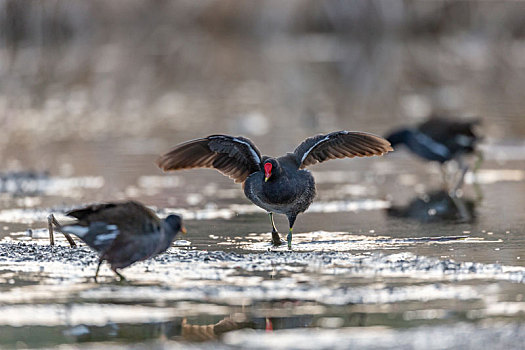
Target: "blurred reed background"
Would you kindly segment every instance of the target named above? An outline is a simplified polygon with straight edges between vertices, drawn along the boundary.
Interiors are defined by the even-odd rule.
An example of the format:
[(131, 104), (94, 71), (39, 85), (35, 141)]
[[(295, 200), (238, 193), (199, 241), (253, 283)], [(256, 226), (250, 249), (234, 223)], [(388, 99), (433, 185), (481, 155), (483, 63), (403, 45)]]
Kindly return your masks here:
[(95, 1), (35, 1), (1, 0), (0, 5), (0, 119), (2, 127), (0, 150), (3, 170), (28, 167), (45, 168), (61, 159), (48, 155), (51, 143), (74, 153), (78, 142), (96, 142), (108, 150), (116, 139), (135, 140), (134, 147), (155, 154), (176, 143), (194, 137), (221, 132), (245, 135), (254, 139), (266, 153), (277, 154), (292, 149), (304, 136), (336, 129), (365, 130), (381, 134), (400, 124), (414, 123), (433, 114), (482, 117), (488, 138), (515, 139), (525, 136), (525, 2), (469, 1), (411, 1), (407, 0), (361, 1), (274, 0), (256, 1), (219, 0), (185, 1), (143, 1), (135, 0)]

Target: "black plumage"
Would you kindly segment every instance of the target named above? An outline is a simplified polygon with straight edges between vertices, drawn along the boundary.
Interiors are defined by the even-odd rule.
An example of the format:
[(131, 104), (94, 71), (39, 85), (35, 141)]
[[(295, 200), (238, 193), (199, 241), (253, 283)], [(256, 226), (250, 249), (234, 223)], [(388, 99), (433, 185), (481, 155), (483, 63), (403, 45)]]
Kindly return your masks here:
[(474, 127), (480, 122), (477, 120), (465, 121), (455, 120), (439, 117), (434, 117), (417, 126), (412, 128), (404, 128), (393, 132), (386, 137), (393, 146), (400, 144), (404, 144), (415, 154), (429, 161), (436, 161), (443, 163), (456, 158), (464, 154), (473, 153), (479, 139), (474, 131)]
[(252, 142), (246, 138), (223, 135), (214, 135), (182, 143), (158, 159), (158, 166), (165, 171), (204, 167), (211, 167), (232, 178), (237, 182), (242, 183), (246, 197), (269, 213), (272, 225), (272, 244), (280, 245), (281, 241), (273, 221), (273, 212), (287, 215), (289, 223), (288, 246), (291, 250), (292, 231), (297, 215), (305, 211), (313, 201), (316, 193), (314, 178), (304, 167), (331, 159), (360, 157), (380, 155), (392, 150), (389, 142), (378, 136), (362, 132), (339, 131), (324, 135), (318, 135), (307, 139), (298, 146), (295, 151), (278, 158), (263, 156)]
[(74, 223), (57, 226), (60, 231), (77, 236), (89, 246), (98, 252), (100, 257), (95, 277), (96, 280), (101, 262), (106, 261), (110, 264), (111, 268), (119, 277), (124, 278), (117, 270), (127, 267), (136, 262), (148, 259), (168, 249), (176, 235), (180, 231), (185, 232), (181, 217), (177, 215), (170, 215), (164, 219), (159, 219), (155, 213), (138, 202), (128, 201), (127, 202), (96, 204), (71, 211), (65, 214), (78, 220)]
[[(467, 120), (469, 121), (456, 120), (440, 117), (433, 117), (423, 123), (415, 127), (399, 129), (389, 134), (386, 138), (393, 146), (400, 144), (404, 144), (410, 151), (422, 158), (429, 161), (435, 161), (443, 164), (452, 160), (456, 161), (460, 164), (461, 170), (458, 180), (451, 192), (454, 193), (463, 185), (464, 176), (468, 170), (468, 166), (463, 159), (465, 155), (476, 153), (476, 146), (480, 139), (475, 132), (475, 126), (479, 124), (479, 120)], [(481, 153), (478, 152), (478, 160), (476, 167), (481, 163)], [(447, 185), (447, 175), (443, 171), (445, 185)]]

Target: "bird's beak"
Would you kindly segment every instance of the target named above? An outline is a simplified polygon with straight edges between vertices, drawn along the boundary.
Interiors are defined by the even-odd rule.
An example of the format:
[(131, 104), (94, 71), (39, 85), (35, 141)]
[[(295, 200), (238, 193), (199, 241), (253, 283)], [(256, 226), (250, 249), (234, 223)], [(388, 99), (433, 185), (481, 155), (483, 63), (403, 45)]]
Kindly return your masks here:
[(181, 229), (180, 230), (182, 234), (187, 234), (187, 231), (185, 227), (181, 227)]
[(265, 176), (264, 181), (267, 182), (271, 176), (271, 172), (269, 171), (265, 171)]

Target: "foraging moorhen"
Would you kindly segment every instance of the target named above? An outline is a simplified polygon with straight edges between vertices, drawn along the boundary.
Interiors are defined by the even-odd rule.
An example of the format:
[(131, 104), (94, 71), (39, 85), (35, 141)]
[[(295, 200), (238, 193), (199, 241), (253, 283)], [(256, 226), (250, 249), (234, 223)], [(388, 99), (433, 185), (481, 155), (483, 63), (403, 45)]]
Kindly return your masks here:
[[(449, 119), (441, 117), (433, 117), (418, 126), (411, 128), (406, 128), (395, 131), (385, 138), (394, 146), (401, 144), (405, 144), (408, 149), (420, 157), (429, 161), (436, 161), (443, 165), (446, 162), (453, 160), (457, 161), (461, 169), (459, 179), (451, 192), (454, 196), (458, 189), (462, 187), (464, 178), (469, 166), (463, 160), (463, 155), (475, 153), (479, 138), (474, 131), (474, 127), (481, 122), (478, 120), (462, 121)], [(478, 159), (474, 168), (476, 171), (481, 163), (482, 159), (481, 153), (477, 152)], [(441, 167), (445, 184), (447, 185), (445, 168)]]
[(110, 265), (112, 270), (124, 281), (124, 277), (116, 270), (127, 267), (136, 262), (148, 259), (167, 250), (178, 232), (186, 232), (182, 224), (182, 218), (178, 215), (170, 215), (163, 219), (159, 219), (155, 213), (138, 202), (126, 201), (128, 202), (96, 204), (68, 212), (66, 215), (76, 218), (77, 222), (65, 225), (61, 225), (50, 215), (52, 221), (59, 231), (75, 235), (100, 254), (99, 262), (96, 270), (95, 281), (97, 280), (100, 266), (105, 259)]
[(381, 155), (393, 150), (389, 142), (381, 137), (372, 134), (361, 132), (338, 131), (323, 135), (318, 135), (305, 140), (292, 152), (278, 158), (262, 156), (254, 144), (247, 138), (224, 135), (214, 135), (189, 141), (181, 144), (159, 158), (158, 166), (165, 171), (203, 167), (211, 167), (232, 178), (238, 183), (243, 183), (245, 196), (258, 206), (268, 211), (272, 227), (272, 245), (280, 245), (281, 241), (273, 220), (273, 213), (285, 214), (289, 220), (288, 246), (291, 250), (292, 231), (297, 215), (305, 211), (313, 201), (316, 193), (314, 178), (309, 171), (303, 169), (307, 166), (335, 158), (358, 157)]

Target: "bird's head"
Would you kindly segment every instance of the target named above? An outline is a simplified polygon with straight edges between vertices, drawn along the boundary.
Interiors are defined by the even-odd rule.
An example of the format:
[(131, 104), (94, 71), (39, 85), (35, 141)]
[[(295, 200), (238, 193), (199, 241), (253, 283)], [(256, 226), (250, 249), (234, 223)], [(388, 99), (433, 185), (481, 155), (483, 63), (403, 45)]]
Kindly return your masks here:
[(177, 234), (179, 231), (186, 235), (186, 230), (183, 225), (181, 216), (173, 214), (168, 216), (164, 219), (165, 224), (165, 228), (169, 231), (170, 231), (174, 234)]
[(264, 181), (267, 182), (271, 177), (276, 175), (279, 171), (279, 165), (275, 159), (269, 158), (271, 159), (267, 159), (264, 163)]

